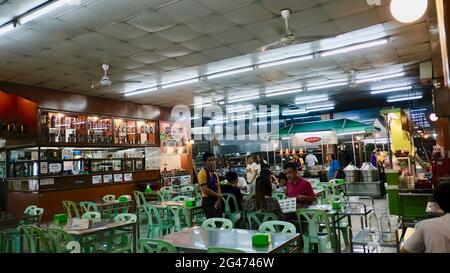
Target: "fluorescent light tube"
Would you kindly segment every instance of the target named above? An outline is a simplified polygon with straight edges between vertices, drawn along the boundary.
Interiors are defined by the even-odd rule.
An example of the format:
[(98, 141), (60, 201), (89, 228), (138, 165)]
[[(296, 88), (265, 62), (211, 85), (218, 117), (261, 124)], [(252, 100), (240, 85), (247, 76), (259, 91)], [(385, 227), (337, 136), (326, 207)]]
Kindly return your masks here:
[(347, 86), (349, 84), (347, 80), (346, 82), (336, 83), (326, 84), (322, 85), (312, 86), (311, 85), (307, 87), (307, 90), (311, 91), (316, 90), (326, 89), (336, 87)]
[(0, 29), (0, 35), (4, 34), (14, 29), (14, 25), (13, 24), (9, 24), (7, 25), (6, 25), (1, 28)]
[(323, 57), (346, 53), (358, 50), (377, 46), (381, 45), (386, 44), (388, 43), (388, 39), (381, 39), (383, 40), (379, 40), (368, 42), (358, 44), (344, 47), (336, 49), (323, 52), (320, 56)]
[(162, 89), (175, 87), (178, 86), (190, 84), (199, 82), (199, 78), (193, 78), (195, 79), (190, 79), (182, 81), (166, 84), (162, 85), (161, 87)]
[(297, 109), (295, 110), (287, 110), (282, 112), (282, 115), (285, 116), (297, 115), (301, 114), (305, 114), (309, 113), (308, 111), (301, 109)]
[(60, 0), (51, 3), (43, 7), (31, 12), (30, 14), (23, 16), (25, 17), (20, 18), (20, 22), (21, 24), (25, 24), (30, 21), (42, 16), (68, 3), (71, 0)]
[(258, 65), (258, 68), (265, 68), (279, 65), (302, 61), (309, 60), (313, 59), (315, 57), (312, 55), (305, 55), (307, 56), (303, 56), (291, 58), (275, 61), (264, 63)]
[(145, 89), (131, 92), (127, 93), (124, 94), (125, 97), (133, 96), (145, 93), (153, 92), (158, 90), (158, 87), (154, 87), (156, 88)]
[(412, 90), (412, 86), (403, 86), (405, 87), (400, 87), (385, 89), (371, 91), (372, 96), (373, 95), (387, 93), (393, 92), (402, 91)]
[(311, 103), (320, 102), (328, 101), (329, 99), (329, 97), (327, 96), (325, 97), (317, 97), (315, 98), (311, 97), (299, 98), (296, 99), (295, 104), (301, 105), (303, 104), (307, 104)]
[(295, 89), (291, 90), (282, 91), (274, 92), (269, 92), (271, 93), (266, 92), (265, 97), (272, 97), (284, 95), (289, 94), (300, 92), (301, 92), (301, 90)]
[(307, 109), (308, 111), (311, 110), (323, 108), (328, 108), (333, 107), (336, 105), (334, 104), (322, 104), (320, 105), (315, 105), (307, 106)]
[(335, 109), (334, 105), (333, 107), (330, 107), (320, 108), (308, 110), (308, 112), (318, 112), (330, 110), (334, 110)]
[(207, 76), (207, 79), (214, 79), (216, 78), (228, 76), (236, 74), (248, 72), (254, 70), (254, 68), (252, 67), (245, 67), (247, 68), (243, 68), (226, 71), (212, 74)]
[(395, 78), (402, 77), (405, 75), (405, 72), (401, 72), (399, 73), (382, 76), (368, 77), (370, 78), (360, 79), (356, 80), (356, 84), (371, 82), (379, 81), (389, 79)]
[(235, 103), (245, 101), (257, 99), (261, 98), (260, 97), (259, 95), (257, 95), (253, 96), (240, 98), (235, 98), (228, 100), (228, 103)]
[(389, 98), (387, 100), (387, 102), (397, 102), (413, 100), (422, 99), (423, 97), (423, 95), (419, 95), (415, 96), (407, 97)]

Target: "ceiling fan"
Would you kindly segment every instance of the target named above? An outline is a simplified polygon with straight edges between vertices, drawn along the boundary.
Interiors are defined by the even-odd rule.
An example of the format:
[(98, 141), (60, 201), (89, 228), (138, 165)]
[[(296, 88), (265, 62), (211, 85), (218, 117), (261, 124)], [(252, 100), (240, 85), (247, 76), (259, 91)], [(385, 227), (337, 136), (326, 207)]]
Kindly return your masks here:
[(91, 85), (91, 88), (95, 88), (108, 87), (114, 84), (119, 83), (142, 83), (142, 81), (134, 81), (130, 80), (124, 81), (114, 81), (114, 83), (111, 81), (108, 75), (108, 71), (110, 67), (108, 64), (102, 64), (102, 67), (104, 71), (104, 75), (98, 83), (94, 84)]
[(270, 44), (268, 44), (258, 49), (261, 51), (264, 51), (276, 48), (287, 46), (298, 43), (300, 39), (298, 38), (309, 39), (320, 39), (332, 37), (332, 36), (321, 35), (315, 36), (296, 36), (289, 28), (289, 19), (291, 14), (291, 10), (289, 9), (282, 9), (280, 12), (283, 19), (284, 19), (285, 23), (285, 29), (277, 28), (277, 31), (280, 32), (280, 35), (283, 35), (280, 40)]

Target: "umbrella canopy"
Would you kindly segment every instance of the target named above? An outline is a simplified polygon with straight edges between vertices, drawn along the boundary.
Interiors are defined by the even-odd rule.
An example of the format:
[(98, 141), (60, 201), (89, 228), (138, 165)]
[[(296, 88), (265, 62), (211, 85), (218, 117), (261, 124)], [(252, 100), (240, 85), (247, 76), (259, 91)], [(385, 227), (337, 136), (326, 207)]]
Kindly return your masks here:
[(367, 132), (379, 129), (369, 125), (359, 122), (351, 120), (345, 118), (343, 119), (328, 120), (322, 121), (293, 124), (279, 130), (277, 136), (281, 137), (285, 137), (299, 133), (315, 132), (326, 131), (334, 131), (338, 133), (350, 133), (354, 132), (356, 133)]

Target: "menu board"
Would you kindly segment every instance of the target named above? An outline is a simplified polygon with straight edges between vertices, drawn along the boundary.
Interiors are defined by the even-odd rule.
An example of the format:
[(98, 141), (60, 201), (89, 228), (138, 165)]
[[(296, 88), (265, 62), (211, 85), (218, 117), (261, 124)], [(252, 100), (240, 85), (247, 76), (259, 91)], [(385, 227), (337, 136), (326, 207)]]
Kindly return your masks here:
[(149, 148), (145, 148), (145, 169), (148, 170), (159, 170), (160, 168), (160, 152), (158, 148), (154, 147), (147, 147)]
[(161, 153), (168, 154), (187, 154), (187, 147), (186, 142), (188, 138), (186, 125), (182, 122), (170, 122), (160, 121), (160, 133), (161, 149)]

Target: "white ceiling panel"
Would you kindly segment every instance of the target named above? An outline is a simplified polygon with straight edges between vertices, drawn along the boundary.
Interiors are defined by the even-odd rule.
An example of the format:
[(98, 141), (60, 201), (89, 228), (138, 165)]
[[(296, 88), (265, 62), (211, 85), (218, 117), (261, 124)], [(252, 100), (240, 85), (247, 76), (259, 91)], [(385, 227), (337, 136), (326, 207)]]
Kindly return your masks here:
[(197, 21), (193, 23), (188, 24), (188, 26), (197, 31), (204, 34), (209, 34), (213, 33), (218, 32), (232, 28), (236, 25), (235, 24), (223, 16), (221, 15), (215, 14), (203, 20)]
[(175, 43), (181, 43), (198, 37), (202, 36), (202, 34), (191, 29), (186, 26), (180, 25), (155, 33), (157, 35), (165, 39)]
[(137, 28), (125, 23), (119, 23), (110, 25), (107, 26), (96, 30), (100, 33), (113, 38), (126, 41), (137, 38), (147, 35), (147, 32), (137, 29)]
[(188, 23), (197, 21), (203, 19), (207, 17), (213, 13), (213, 11), (206, 7), (197, 3), (196, 1), (192, 0), (185, 0), (181, 1), (178, 1), (158, 9), (158, 12), (177, 21), (179, 23)]
[(239, 25), (243, 25), (255, 23), (261, 21), (267, 20), (274, 17), (275, 15), (265, 9), (258, 3), (254, 3), (254, 4), (237, 9), (231, 11), (224, 14), (224, 16), (234, 23)]
[(129, 24), (135, 26), (135, 27), (147, 32), (156, 32), (164, 30), (172, 27), (176, 25), (177, 23), (175, 20), (154, 11), (152, 11), (135, 17), (126, 22)]

